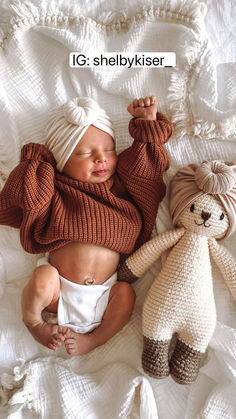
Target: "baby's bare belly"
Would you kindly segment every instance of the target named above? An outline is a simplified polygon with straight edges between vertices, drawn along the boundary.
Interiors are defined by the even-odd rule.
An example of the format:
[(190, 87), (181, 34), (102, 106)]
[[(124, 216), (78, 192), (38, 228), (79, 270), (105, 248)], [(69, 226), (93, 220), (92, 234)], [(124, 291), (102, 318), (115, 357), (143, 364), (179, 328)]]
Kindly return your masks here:
[(63, 277), (73, 282), (84, 285), (97, 284), (102, 284), (116, 272), (120, 255), (116, 252), (109, 249), (91, 244), (80, 243), (78, 242), (73, 242), (63, 247), (50, 252), (49, 259), (50, 263), (56, 268)]

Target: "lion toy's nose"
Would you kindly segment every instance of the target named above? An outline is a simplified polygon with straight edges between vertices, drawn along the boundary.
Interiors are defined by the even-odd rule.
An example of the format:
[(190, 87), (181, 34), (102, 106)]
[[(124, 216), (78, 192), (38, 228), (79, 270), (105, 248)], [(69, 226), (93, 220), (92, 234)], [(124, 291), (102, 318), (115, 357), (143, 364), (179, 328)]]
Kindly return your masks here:
[(203, 211), (202, 210), (201, 216), (204, 221), (206, 221), (211, 217), (211, 213)]

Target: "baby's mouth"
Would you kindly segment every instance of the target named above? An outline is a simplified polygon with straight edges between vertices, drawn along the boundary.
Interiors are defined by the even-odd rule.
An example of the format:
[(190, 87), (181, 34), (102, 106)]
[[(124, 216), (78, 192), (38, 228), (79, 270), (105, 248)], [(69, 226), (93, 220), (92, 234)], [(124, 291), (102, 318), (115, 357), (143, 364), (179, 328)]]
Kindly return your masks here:
[(211, 226), (212, 225), (206, 225), (204, 220), (202, 223), (197, 223), (197, 222), (195, 219), (194, 221), (196, 225), (200, 226), (205, 225), (203, 226), (207, 228)]
[(107, 173), (107, 169), (102, 169), (100, 170), (94, 171), (93, 174), (94, 175), (98, 177), (102, 177), (106, 175)]

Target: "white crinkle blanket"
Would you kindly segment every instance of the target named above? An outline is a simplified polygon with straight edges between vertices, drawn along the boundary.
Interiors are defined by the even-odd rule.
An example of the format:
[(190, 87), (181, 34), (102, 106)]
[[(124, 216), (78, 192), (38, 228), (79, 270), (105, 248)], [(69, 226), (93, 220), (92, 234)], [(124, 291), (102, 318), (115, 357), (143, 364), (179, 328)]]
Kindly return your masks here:
[[(0, 4), (0, 181), (2, 186), (8, 174), (17, 163), (22, 145), (30, 141), (44, 142), (44, 126), (50, 109), (75, 96), (91, 96), (107, 110), (113, 122), (119, 151), (131, 143), (127, 128), (129, 117), (126, 107), (131, 99), (152, 94), (157, 95), (159, 108), (175, 123), (175, 134), (166, 147), (171, 157), (171, 165), (165, 177), (167, 185), (178, 168), (184, 165), (209, 159), (236, 160), (236, 47), (233, 42), (235, 31), (233, 2), (216, 0), (213, 6), (210, 0), (204, 2), (181, 0), (132, 1), (128, 4), (97, 0), (93, 2), (71, 1), (18, 2), (12, 1), (12, 6), (5, 0)], [(36, 263), (37, 256), (26, 254), (21, 248), (18, 231), (7, 227), (0, 227), (0, 413), (0, 418), (96, 418), (100, 419), (115, 418), (206, 419), (219, 418), (232, 419), (236, 417), (236, 404), (234, 395), (236, 390), (236, 311), (235, 306), (218, 270), (213, 266), (214, 285), (217, 309), (218, 323), (197, 381), (190, 386), (180, 386), (170, 378), (158, 381), (144, 375), (141, 366), (142, 339), (141, 326), (142, 305), (147, 291), (160, 267), (161, 260), (157, 262), (145, 276), (134, 284), (137, 300), (131, 321), (123, 330), (105, 345), (82, 357), (69, 357), (62, 347), (55, 354), (35, 342), (21, 321), (20, 294)], [(71, 69), (68, 64), (70, 51), (87, 52), (120, 51), (175, 51), (178, 67), (166, 69), (129, 69), (120, 67)], [(157, 219), (157, 230), (161, 232), (171, 227), (167, 195), (161, 205)], [(235, 234), (224, 243), (235, 255), (236, 251)]]

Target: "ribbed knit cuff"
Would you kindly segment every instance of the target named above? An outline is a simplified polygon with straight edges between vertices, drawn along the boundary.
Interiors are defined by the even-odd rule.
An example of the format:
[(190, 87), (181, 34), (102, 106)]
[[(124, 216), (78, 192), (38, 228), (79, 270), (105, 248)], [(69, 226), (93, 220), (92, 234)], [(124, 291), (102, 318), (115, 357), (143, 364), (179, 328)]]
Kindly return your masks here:
[(136, 140), (145, 143), (153, 143), (154, 141), (161, 144), (165, 143), (169, 139), (173, 132), (173, 126), (171, 122), (161, 113), (157, 112), (157, 120), (149, 120), (141, 118), (132, 118), (129, 123), (129, 131), (131, 136)]
[(56, 167), (56, 163), (55, 159), (53, 155), (43, 144), (35, 143), (29, 143), (25, 145), (24, 145), (21, 150), (21, 162), (25, 160), (34, 160), (39, 161), (46, 162), (50, 163), (53, 167)]

